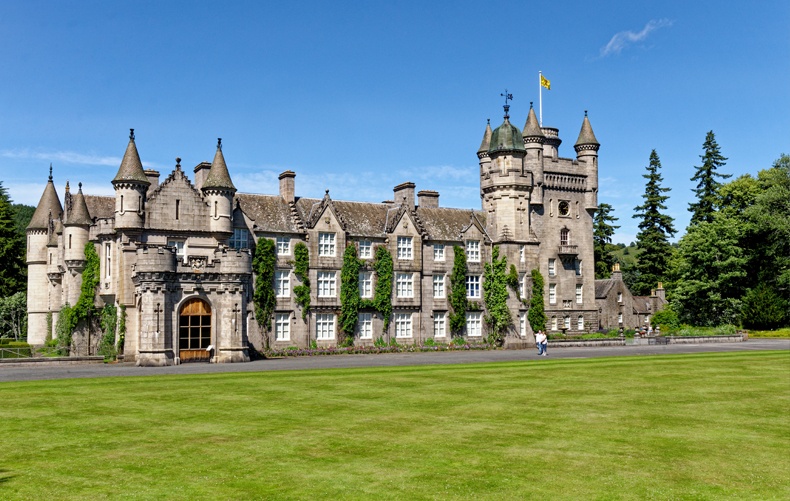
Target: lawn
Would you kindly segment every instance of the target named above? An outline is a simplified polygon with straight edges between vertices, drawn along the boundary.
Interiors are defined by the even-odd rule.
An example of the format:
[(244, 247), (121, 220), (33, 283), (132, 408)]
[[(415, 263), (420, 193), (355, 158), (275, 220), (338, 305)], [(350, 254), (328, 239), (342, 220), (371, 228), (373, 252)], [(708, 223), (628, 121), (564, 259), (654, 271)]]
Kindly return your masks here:
[(180, 376), (81, 379), (0, 384), (3, 443), (0, 459), (0, 499), (425, 499), (790, 499), (790, 352), (754, 352), (464, 365)]

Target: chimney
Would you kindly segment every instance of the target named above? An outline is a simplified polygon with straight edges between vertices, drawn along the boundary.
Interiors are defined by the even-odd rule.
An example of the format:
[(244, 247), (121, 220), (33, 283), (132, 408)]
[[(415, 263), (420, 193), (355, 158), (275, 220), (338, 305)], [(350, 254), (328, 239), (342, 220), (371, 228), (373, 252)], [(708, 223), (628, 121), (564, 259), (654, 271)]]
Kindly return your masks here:
[(160, 172), (156, 170), (150, 169), (145, 169), (144, 172), (150, 184), (147, 191), (147, 196), (151, 194), (155, 190), (159, 187), (159, 182)]
[(437, 191), (429, 190), (421, 190), (418, 194), (418, 206), (422, 208), (439, 208), (439, 194)]
[(622, 281), (622, 273), (620, 269), (620, 265), (617, 261), (613, 266), (612, 269), (611, 278), (613, 279)]
[(207, 177), (211, 167), (211, 162), (202, 162), (194, 168), (195, 180), (194, 184), (196, 189), (200, 191)]
[(412, 182), (406, 182), (394, 187), (394, 202), (397, 204), (403, 203), (405, 197), (405, 202), (409, 209), (413, 210), (415, 206), (415, 184)]
[(296, 174), (292, 171), (288, 170), (279, 175), (279, 193), (286, 203), (290, 204), (295, 201), (295, 178)]
[(665, 295), (665, 289), (663, 288), (663, 284), (662, 282), (658, 282), (657, 288), (655, 290), (655, 296), (663, 300), (666, 300)]

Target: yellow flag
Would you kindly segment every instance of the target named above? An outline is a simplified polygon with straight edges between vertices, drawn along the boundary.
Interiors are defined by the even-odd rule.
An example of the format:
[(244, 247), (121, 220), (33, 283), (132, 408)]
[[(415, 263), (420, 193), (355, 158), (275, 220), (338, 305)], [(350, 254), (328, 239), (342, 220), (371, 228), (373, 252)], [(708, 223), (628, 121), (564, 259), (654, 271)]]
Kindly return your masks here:
[(551, 89), (550, 85), (550, 81), (547, 79), (541, 74), (540, 77), (540, 82), (541, 86), (546, 88), (549, 90)]

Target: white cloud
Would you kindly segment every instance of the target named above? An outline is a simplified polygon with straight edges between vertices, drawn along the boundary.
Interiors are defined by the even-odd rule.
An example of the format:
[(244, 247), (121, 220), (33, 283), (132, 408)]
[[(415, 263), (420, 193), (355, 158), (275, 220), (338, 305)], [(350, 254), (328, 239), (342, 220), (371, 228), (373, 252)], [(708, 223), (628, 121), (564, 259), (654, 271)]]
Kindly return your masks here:
[[(48, 163), (76, 165), (101, 166), (119, 167), (123, 158), (112, 156), (104, 156), (93, 154), (87, 154), (71, 151), (32, 151), (28, 149), (11, 149), (0, 151), (0, 157), (18, 160), (28, 160), (43, 161)], [(150, 162), (143, 162), (144, 168), (159, 169), (164, 168), (161, 165)]]
[(663, 27), (668, 27), (673, 24), (673, 20), (663, 19), (655, 19), (649, 21), (641, 31), (635, 32), (628, 30), (616, 33), (606, 45), (600, 49), (600, 57), (605, 57), (614, 54), (618, 54), (623, 50), (633, 43), (640, 42), (646, 39), (651, 32)]

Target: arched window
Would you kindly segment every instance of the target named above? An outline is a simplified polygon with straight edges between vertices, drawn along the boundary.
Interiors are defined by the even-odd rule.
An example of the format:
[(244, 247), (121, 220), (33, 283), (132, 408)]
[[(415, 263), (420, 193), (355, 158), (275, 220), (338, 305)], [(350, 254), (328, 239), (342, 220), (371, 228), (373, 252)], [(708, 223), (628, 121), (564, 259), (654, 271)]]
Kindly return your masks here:
[(570, 245), (570, 233), (569, 229), (565, 228), (562, 228), (560, 232), (560, 245)]

